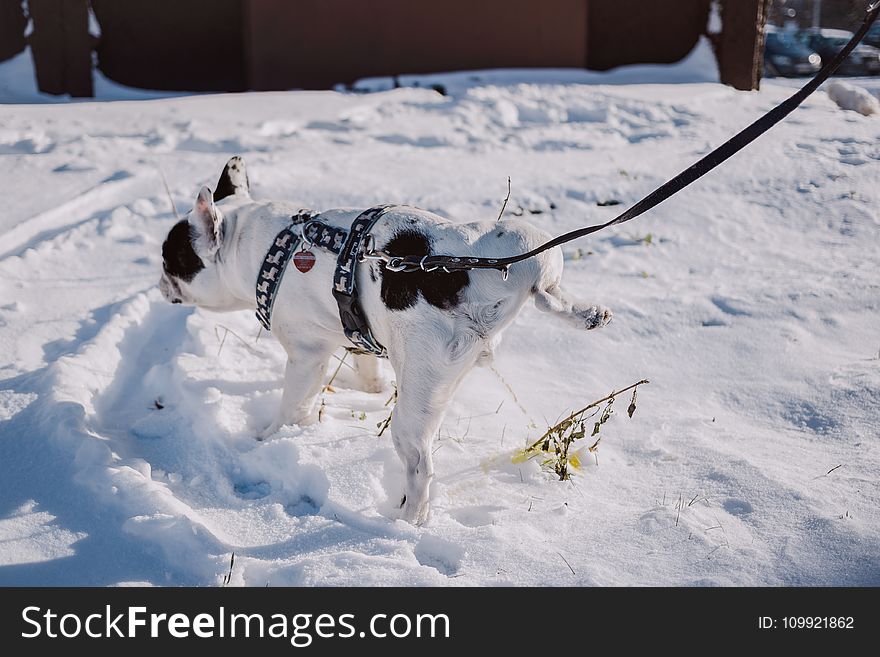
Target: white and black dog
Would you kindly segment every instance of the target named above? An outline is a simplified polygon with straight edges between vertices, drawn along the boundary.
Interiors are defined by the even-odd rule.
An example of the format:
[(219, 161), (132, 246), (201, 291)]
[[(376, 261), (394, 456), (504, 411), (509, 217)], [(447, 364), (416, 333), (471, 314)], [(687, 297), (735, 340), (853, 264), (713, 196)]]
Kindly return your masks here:
[[(488, 364), (504, 329), (531, 297), (538, 308), (579, 329), (594, 329), (610, 322), (610, 310), (569, 299), (560, 287), (564, 254), (558, 247), (511, 266), (507, 281), (495, 270), (392, 272), (382, 262), (371, 260), (358, 267), (356, 281), (363, 311), (374, 336), (385, 348), (396, 377), (398, 395), (390, 427), (393, 443), (407, 473), (401, 506), (402, 518), (418, 525), (426, 520), (429, 509), (429, 486), (433, 475), (432, 444), (447, 406), (463, 376), (476, 364)], [(218, 311), (255, 309), (255, 285), (268, 248), (300, 209), (286, 202), (252, 200), (243, 161), (236, 156), (226, 164), (215, 192), (203, 186), (189, 215), (172, 228), (163, 245), (163, 272), (159, 287), (166, 300)], [(331, 290), (337, 256), (315, 248), (316, 263), (305, 275), (290, 267), (278, 291), (272, 317), (272, 331), (288, 354), (281, 409), (275, 421), (261, 434), (269, 437), (285, 424), (307, 424), (317, 420), (316, 401), (331, 354), (340, 347), (349, 346)], [(551, 236), (525, 222), (514, 220), (455, 223), (430, 212), (407, 206), (390, 207), (371, 230), (375, 248), (393, 256), (444, 254), (460, 256), (501, 257), (527, 252), (548, 240)], [(379, 392), (383, 385), (377, 357), (370, 355), (355, 356), (359, 380), (365, 392)], [(321, 223), (347, 229), (361, 212), (345, 208), (320, 212)]]

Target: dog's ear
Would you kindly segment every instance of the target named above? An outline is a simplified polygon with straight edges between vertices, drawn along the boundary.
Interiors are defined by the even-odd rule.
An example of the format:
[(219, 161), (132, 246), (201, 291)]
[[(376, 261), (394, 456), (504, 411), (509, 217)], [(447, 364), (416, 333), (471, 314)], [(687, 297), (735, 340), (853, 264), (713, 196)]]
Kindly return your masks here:
[(222, 230), (222, 215), (214, 204), (213, 195), (209, 187), (203, 185), (196, 200), (192, 211), (189, 216), (189, 222), (195, 232), (196, 238), (194, 245), (197, 254), (210, 256), (216, 252), (220, 245)]
[(237, 194), (241, 194), (249, 196), (249, 182), (243, 159), (236, 155), (229, 160), (225, 166), (218, 181), (216, 188), (213, 194), (213, 199), (216, 203), (229, 196)]

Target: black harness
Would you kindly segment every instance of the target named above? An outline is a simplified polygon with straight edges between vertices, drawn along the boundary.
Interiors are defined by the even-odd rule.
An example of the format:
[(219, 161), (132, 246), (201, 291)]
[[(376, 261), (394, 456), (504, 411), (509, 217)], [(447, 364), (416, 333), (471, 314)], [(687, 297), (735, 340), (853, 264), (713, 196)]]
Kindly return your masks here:
[(328, 225), (318, 220), (319, 215), (306, 210), (301, 211), (291, 218), (291, 223), (278, 233), (261, 266), (256, 284), (257, 319), (267, 331), (271, 331), (271, 316), (276, 296), (289, 262), (301, 255), (315, 258), (308, 250), (314, 245), (338, 255), (332, 291), (338, 305), (342, 325), (347, 338), (354, 344), (348, 350), (360, 354), (371, 354), (381, 357), (387, 357), (387, 351), (373, 336), (359, 301), (356, 280), (357, 264), (363, 260), (364, 244), (376, 222), (392, 206), (384, 205), (371, 208), (357, 216), (349, 231)]

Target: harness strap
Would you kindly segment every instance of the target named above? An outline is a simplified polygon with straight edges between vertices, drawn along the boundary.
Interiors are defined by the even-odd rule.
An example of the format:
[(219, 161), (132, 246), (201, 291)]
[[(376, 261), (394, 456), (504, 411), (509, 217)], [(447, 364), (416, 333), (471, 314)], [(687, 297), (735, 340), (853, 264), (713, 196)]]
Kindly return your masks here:
[(271, 331), (271, 315), (278, 289), (292, 255), (302, 241), (299, 231), (296, 227), (311, 219), (313, 213), (303, 210), (293, 217), (289, 225), (279, 232), (267, 253), (259, 271), (256, 286), (256, 317), (260, 323), (267, 331)]
[(303, 248), (308, 248), (312, 245), (317, 245), (335, 254), (339, 254), (341, 252), (347, 236), (348, 232), (344, 229), (328, 225), (311, 218), (303, 226), (303, 232), (306, 238), (307, 245)]
[(356, 280), (356, 269), (363, 250), (363, 243), (378, 220), (392, 205), (384, 205), (371, 208), (360, 214), (351, 225), (347, 240), (339, 253), (334, 279), (333, 294), (338, 304), (342, 325), (348, 339), (354, 344), (354, 348), (350, 350), (356, 353), (371, 354), (381, 357), (387, 357), (386, 349), (373, 336), (358, 298)]

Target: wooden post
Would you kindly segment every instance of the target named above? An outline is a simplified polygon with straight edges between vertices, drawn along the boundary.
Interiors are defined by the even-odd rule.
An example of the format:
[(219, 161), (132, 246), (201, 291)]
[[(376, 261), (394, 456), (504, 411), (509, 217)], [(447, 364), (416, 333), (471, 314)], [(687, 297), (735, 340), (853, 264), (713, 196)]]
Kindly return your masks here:
[(26, 21), (20, 0), (0, 0), (0, 61), (13, 57), (23, 50), (25, 46), (24, 32), (26, 25)]
[(68, 94), (74, 97), (93, 97), (92, 64), (93, 41), (88, 30), (88, 0), (29, 0), (29, 12), (34, 23), (34, 31), (29, 40), (33, 57), (38, 85), (42, 92), (58, 95)]
[(722, 32), (718, 41), (718, 54), (721, 82), (742, 90), (755, 90), (759, 88), (763, 69), (764, 27), (772, 0), (722, 0)]

